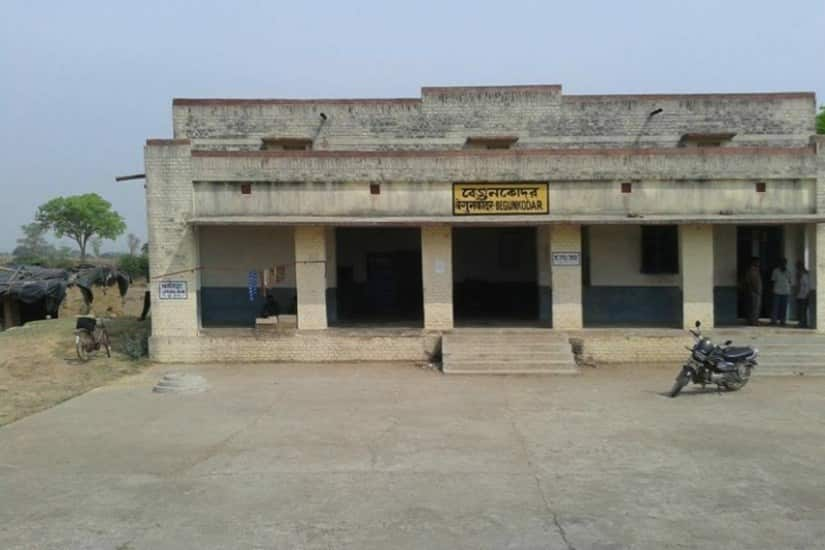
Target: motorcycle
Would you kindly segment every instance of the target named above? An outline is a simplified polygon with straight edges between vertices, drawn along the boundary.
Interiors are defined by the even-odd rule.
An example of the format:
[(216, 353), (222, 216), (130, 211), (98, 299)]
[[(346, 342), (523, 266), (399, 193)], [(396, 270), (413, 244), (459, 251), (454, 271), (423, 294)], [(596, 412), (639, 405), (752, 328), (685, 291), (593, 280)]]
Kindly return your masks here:
[(692, 354), (680, 372), (670, 392), (670, 397), (676, 397), (688, 383), (700, 384), (703, 388), (709, 384), (716, 384), (719, 390), (736, 391), (742, 388), (748, 383), (752, 370), (757, 367), (758, 349), (750, 347), (732, 347), (729, 339), (722, 346), (716, 345), (708, 338), (703, 336), (700, 329), (701, 323), (697, 320), (695, 324), (696, 330), (689, 330), (696, 342), (692, 348), (685, 346)]

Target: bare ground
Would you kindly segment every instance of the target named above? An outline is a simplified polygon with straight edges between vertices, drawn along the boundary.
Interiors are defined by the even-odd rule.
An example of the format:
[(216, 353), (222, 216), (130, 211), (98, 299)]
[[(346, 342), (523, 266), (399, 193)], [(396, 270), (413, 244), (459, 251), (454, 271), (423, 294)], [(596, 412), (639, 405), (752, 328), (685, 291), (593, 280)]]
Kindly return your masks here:
[(107, 359), (104, 352), (99, 352), (85, 363), (77, 359), (74, 344), (74, 330), (75, 318), (71, 317), (54, 320), (38, 321), (0, 333), (0, 426), (49, 407), (129, 374), (138, 372), (149, 363), (144, 360), (136, 361), (119, 351), (123, 334), (147, 330), (147, 323), (138, 321), (134, 318), (121, 318), (108, 320), (107, 327), (113, 339), (113, 355)]
[[(809, 377), (755, 378), (744, 390), (730, 394), (690, 388), (676, 400), (665, 397), (679, 366), (584, 369), (582, 376), (449, 376), (408, 365), (213, 364), (209, 365), (159, 365), (0, 429), (0, 549), (130, 548), (134, 550), (191, 548), (414, 549), (420, 548), (610, 550), (821, 548), (825, 535), (825, 464), (822, 460), (825, 429), (825, 379)], [(153, 394), (152, 385), (169, 370), (202, 375), (211, 387), (200, 394)]]

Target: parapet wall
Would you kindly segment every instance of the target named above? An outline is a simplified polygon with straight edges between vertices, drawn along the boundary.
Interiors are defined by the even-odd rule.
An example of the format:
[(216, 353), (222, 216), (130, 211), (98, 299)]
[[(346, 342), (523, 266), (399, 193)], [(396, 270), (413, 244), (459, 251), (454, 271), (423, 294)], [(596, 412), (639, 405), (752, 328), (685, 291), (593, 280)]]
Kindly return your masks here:
[(734, 132), (730, 146), (803, 146), (814, 132), (815, 98), (813, 93), (612, 95), (562, 95), (560, 85), (520, 86), (422, 88), (421, 98), (300, 100), (176, 99), (173, 106), (174, 134), (176, 138), (192, 138), (194, 149), (219, 150), (258, 150), (263, 137), (312, 139), (314, 150), (452, 150), (464, 148), (467, 136), (518, 136), (515, 148), (567, 147), (675, 147), (684, 133)]

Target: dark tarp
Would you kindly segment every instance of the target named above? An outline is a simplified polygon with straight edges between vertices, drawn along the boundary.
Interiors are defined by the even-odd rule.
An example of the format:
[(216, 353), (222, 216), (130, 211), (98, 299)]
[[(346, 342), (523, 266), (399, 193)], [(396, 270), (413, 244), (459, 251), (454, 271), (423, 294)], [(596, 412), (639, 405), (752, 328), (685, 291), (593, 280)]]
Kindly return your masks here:
[(90, 305), (93, 301), (92, 286), (117, 286), (122, 298), (127, 292), (132, 279), (127, 273), (108, 267), (93, 267), (75, 272), (63, 269), (52, 269), (29, 265), (11, 266), (0, 268), (0, 298), (6, 295), (25, 304), (40, 304), (45, 315), (56, 317), (60, 306), (66, 295), (67, 286), (76, 285), (80, 289), (86, 303)]
[(36, 266), (27, 266), (11, 266), (0, 270), (0, 297), (8, 296), (15, 300), (27, 304), (42, 303), (46, 314), (56, 317), (61, 303), (65, 297), (68, 284), (69, 275), (66, 270), (58, 269), (49, 269)]
[(91, 304), (93, 301), (92, 286), (114, 286), (116, 283), (121, 297), (125, 297), (132, 279), (127, 273), (107, 267), (97, 267), (79, 271), (73, 281), (80, 289), (87, 304)]

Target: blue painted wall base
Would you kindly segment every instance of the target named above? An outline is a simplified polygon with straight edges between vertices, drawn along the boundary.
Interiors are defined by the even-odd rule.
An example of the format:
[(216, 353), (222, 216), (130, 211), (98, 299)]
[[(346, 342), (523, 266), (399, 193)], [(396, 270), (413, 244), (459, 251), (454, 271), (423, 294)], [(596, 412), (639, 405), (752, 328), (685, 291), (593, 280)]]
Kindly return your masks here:
[(742, 324), (737, 315), (738, 305), (738, 288), (734, 286), (719, 286), (714, 288), (714, 321), (717, 326)]
[(605, 326), (678, 327), (682, 326), (682, 293), (679, 287), (602, 286), (583, 287), (583, 315), (584, 325), (594, 327)]
[[(202, 327), (254, 327), (256, 318), (261, 311), (264, 304), (264, 297), (259, 293), (254, 302), (249, 300), (248, 288), (243, 287), (203, 287), (199, 293)], [(269, 290), (279, 304), (282, 313), (291, 313), (295, 302), (296, 288), (277, 287)]]

